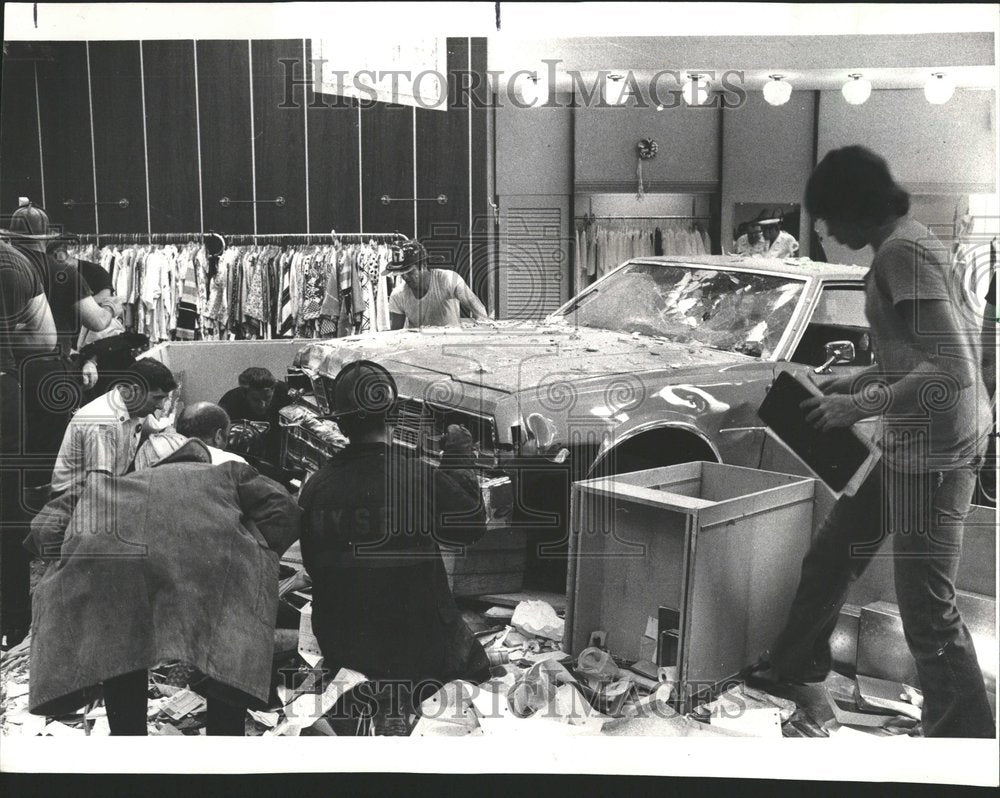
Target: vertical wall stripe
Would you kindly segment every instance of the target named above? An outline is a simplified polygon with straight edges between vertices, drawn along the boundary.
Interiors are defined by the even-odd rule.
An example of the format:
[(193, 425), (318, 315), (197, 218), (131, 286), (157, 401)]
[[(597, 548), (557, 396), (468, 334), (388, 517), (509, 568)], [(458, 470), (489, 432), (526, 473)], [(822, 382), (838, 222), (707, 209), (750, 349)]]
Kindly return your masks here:
[(144, 63), (144, 54), (142, 41), (140, 40), (139, 45), (140, 67), (140, 78), (143, 136), (146, 200), (147, 229), (149, 234), (152, 234), (150, 197), (148, 139), (146, 113), (145, 90)]
[[(474, 258), (473, 237), (473, 136), (472, 132), (473, 120), (473, 108), (472, 91), (466, 98), (468, 105), (467, 125), (468, 133), (468, 254), (469, 262), (467, 279), (469, 286), (473, 287), (474, 280), (473, 269)], [(467, 71), (471, 85), (472, 65), (472, 40), (470, 36), (467, 40)], [(459, 88), (456, 86), (456, 99)]]
[(257, 192), (256, 179), (256, 160), (254, 107), (253, 82), (252, 40), (248, 40), (248, 62), (250, 130), (252, 186), (253, 231), (256, 236), (258, 232)]
[(194, 76), (195, 98), (196, 124), (197, 151), (199, 200), (200, 233), (204, 234), (205, 229), (204, 218), (204, 197), (202, 171), (202, 157), (200, 129), (200, 101), (198, 67), (197, 46), (197, 40), (192, 41), (194, 52)]
[(37, 69), (37, 62), (33, 63), (34, 79), (34, 89), (36, 105), (36, 116), (38, 139), (39, 162), (40, 174), (41, 199), (42, 207), (47, 207), (45, 189), (44, 164), (44, 159), (42, 143), (41, 116)]
[(94, 141), (95, 139), (93, 115), (90, 50), (89, 41), (85, 43), (87, 70), (88, 96), (88, 102), (90, 129), (90, 139), (92, 159), (93, 188), (95, 231), (96, 236), (100, 234), (99, 223), (96, 169), (96, 154)]
[(418, 238), (418, 229), (417, 225), (418, 221), (417, 182), (417, 136), (416, 113), (416, 105), (412, 110), (412, 142), (413, 178), (412, 182), (413, 190), (413, 211), (414, 239)]
[(359, 232), (364, 232), (363, 179), (362, 142), (362, 117), (360, 99), (358, 102), (358, 168), (359, 190), (358, 196), (359, 206)]
[[(303, 86), (303, 114), (305, 194), (306, 233), (311, 233), (310, 195), (309, 176), (309, 147), (308, 124), (308, 98), (309, 86)], [(311, 67), (307, 60), (307, 40), (303, 38), (302, 43), (303, 62), (303, 80), (307, 75), (311, 75)]]

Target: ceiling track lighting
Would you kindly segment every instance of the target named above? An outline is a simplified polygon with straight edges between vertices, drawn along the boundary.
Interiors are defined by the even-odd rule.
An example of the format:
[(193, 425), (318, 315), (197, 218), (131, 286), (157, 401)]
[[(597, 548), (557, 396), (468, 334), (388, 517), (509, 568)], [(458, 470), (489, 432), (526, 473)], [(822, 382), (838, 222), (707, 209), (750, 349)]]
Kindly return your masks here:
[(930, 77), (925, 85), (924, 90), (925, 97), (930, 104), (942, 105), (948, 102), (954, 94), (955, 88), (955, 84), (953, 80), (943, 72), (934, 72)]
[(772, 74), (763, 88), (763, 95), (766, 102), (773, 106), (779, 106), (787, 103), (792, 92), (792, 88), (790, 84), (782, 78), (785, 76), (778, 74)]
[(872, 90), (872, 85), (870, 81), (865, 78), (859, 73), (853, 73), (848, 76), (849, 80), (842, 86), (842, 93), (846, 101), (853, 105), (862, 105), (869, 97)]
[(698, 106), (706, 104), (710, 98), (710, 84), (706, 77), (700, 73), (688, 73), (688, 81), (682, 86), (682, 94), (685, 101), (688, 105), (694, 105)]

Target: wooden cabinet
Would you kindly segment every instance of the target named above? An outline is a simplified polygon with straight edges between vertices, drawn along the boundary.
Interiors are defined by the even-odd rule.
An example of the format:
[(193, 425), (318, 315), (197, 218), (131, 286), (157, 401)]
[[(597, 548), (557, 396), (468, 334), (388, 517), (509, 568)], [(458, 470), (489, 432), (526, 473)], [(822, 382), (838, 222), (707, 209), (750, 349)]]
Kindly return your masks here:
[(713, 463), (696, 462), (573, 483), (565, 648), (574, 655), (587, 646), (592, 631), (606, 631), (608, 651), (627, 660), (638, 660), (648, 618), (659, 619), (661, 608), (679, 613), (680, 620), (676, 663), (678, 669), (679, 701), (687, 707), (753, 662), (768, 648), (784, 624), (797, 586), (802, 558), (810, 545), (815, 481), (809, 478)]

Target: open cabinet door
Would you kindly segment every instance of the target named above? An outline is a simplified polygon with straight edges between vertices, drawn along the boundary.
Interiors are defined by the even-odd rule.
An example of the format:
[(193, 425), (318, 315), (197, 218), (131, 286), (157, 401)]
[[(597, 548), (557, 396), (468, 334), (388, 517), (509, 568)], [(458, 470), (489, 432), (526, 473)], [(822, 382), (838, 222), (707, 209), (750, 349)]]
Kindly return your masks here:
[(569, 230), (569, 197), (564, 195), (501, 195), (500, 200), (499, 266), (499, 319), (542, 319), (569, 299), (570, 269), (572, 246)]

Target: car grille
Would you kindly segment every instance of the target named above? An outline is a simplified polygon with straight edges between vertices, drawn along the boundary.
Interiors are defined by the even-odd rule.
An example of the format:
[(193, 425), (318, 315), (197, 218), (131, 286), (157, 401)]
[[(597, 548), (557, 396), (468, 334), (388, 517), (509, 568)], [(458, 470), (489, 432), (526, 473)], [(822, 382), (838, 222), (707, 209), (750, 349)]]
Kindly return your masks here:
[(401, 444), (410, 448), (419, 449), (427, 444), (426, 437), (439, 434), (436, 428), (434, 416), (426, 405), (416, 400), (410, 399), (400, 399), (393, 420), (393, 441)]
[(434, 406), (415, 399), (401, 397), (392, 421), (392, 441), (426, 454), (436, 455), (441, 449), (443, 435), (449, 424), (462, 424), (471, 432), (474, 445), (481, 455), (494, 456), (496, 448), (496, 438), (493, 420), (451, 409)]

